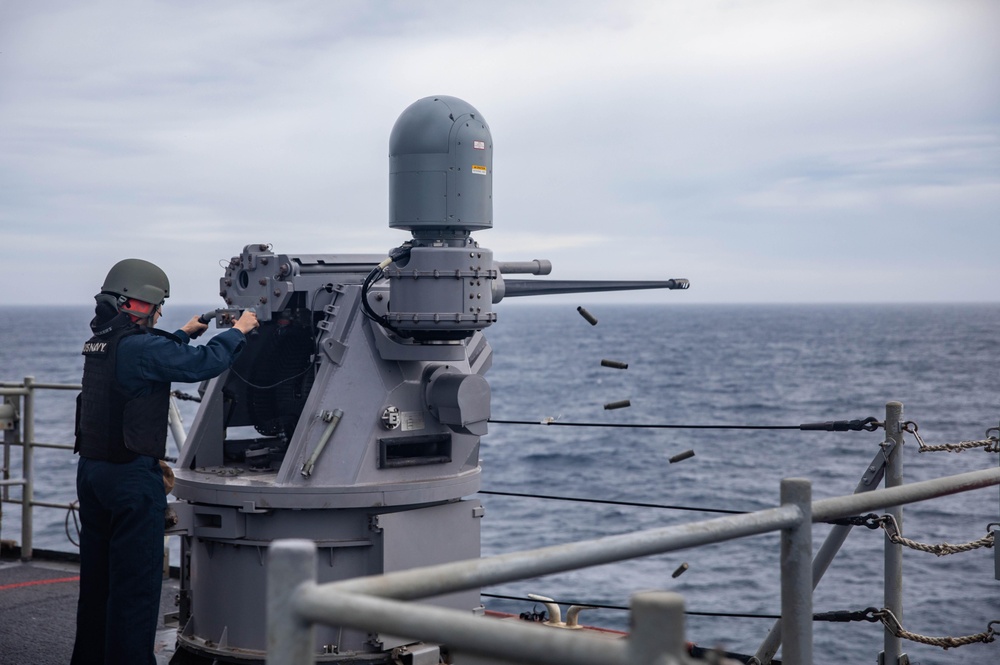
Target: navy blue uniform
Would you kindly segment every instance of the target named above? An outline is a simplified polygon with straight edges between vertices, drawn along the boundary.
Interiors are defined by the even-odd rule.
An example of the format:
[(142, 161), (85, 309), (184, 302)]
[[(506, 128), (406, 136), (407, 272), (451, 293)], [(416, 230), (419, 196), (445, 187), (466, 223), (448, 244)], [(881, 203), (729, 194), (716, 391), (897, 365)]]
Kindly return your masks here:
[(182, 343), (178, 344), (169, 338), (150, 335), (137, 335), (126, 337), (120, 342), (116, 372), (118, 381), (125, 393), (133, 398), (150, 392), (150, 384), (154, 382), (178, 382), (193, 383), (217, 376), (230, 366), (244, 346), (245, 337), (239, 330), (232, 328), (213, 337), (205, 346), (190, 346), (188, 335), (179, 329), (174, 334)]
[[(129, 453), (126, 458), (102, 455), (88, 456), (83, 448), (78, 466), (77, 483), (81, 523), (81, 576), (76, 639), (71, 665), (155, 664), (153, 650), (159, 610), (163, 555), (165, 497), (162, 473), (156, 456)], [(231, 365), (245, 344), (244, 334), (234, 328), (221, 333), (202, 346), (189, 346), (189, 335), (179, 330), (171, 336), (148, 334), (129, 334), (116, 340), (115, 383), (109, 390), (119, 392), (117, 399), (133, 400), (150, 394), (172, 381), (195, 382), (218, 376)], [(165, 432), (167, 421), (153, 425)], [(90, 382), (104, 390), (107, 382)], [(85, 393), (88, 384), (85, 368)], [(101, 396), (90, 403), (100, 403)]]

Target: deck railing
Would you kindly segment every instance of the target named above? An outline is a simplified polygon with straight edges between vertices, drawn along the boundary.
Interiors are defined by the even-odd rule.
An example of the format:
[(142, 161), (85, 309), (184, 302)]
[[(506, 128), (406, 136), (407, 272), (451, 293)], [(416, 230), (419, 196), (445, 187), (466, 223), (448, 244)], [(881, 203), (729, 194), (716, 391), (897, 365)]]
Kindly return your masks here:
[[(39, 507), (69, 510), (73, 508), (72, 504), (37, 501), (34, 496), (34, 454), (37, 449), (54, 449), (72, 452), (75, 447), (71, 444), (36, 441), (35, 424), (36, 399), (38, 391), (81, 391), (82, 384), (36, 382), (33, 376), (26, 376), (22, 383), (0, 382), (0, 428), (3, 432), (3, 446), (2, 469), (0, 473), (0, 519), (3, 514), (3, 503), (19, 504), (21, 509), (21, 528), (20, 555), (22, 560), (32, 560), (34, 553), (34, 509)], [(171, 398), (168, 422), (171, 433), (180, 449), (185, 437), (176, 403)], [(21, 448), (21, 462), (20, 475), (12, 477), (12, 448)], [(11, 498), (10, 491), (11, 487), (21, 487), (20, 497)]]
[[(309, 540), (279, 540), (270, 545), (267, 588), (268, 665), (315, 664), (313, 625), (320, 623), (399, 635), (418, 641), (447, 645), (452, 650), (518, 662), (560, 665), (615, 665), (684, 662), (684, 603), (679, 595), (660, 591), (637, 594), (631, 600), (631, 632), (627, 639), (609, 640), (577, 631), (556, 630), (529, 623), (485, 620), (467, 613), (408, 602), (428, 597), (679, 550), (775, 531), (781, 531), (781, 618), (755, 654), (759, 662), (768, 663), (783, 641), (785, 662), (807, 665), (812, 662), (812, 592), (852, 528), (846, 525), (834, 526), (813, 561), (811, 525), (883, 508), (901, 525), (901, 505), (1000, 484), (1000, 467), (908, 484), (902, 483), (902, 405), (892, 401), (886, 405), (886, 439), (853, 494), (812, 502), (810, 482), (802, 479), (786, 479), (781, 482), (781, 505), (770, 509), (609, 537), (324, 584), (316, 584), (316, 546)], [(36, 383), (30, 375), (21, 383), (0, 383), (0, 427), (3, 431), (3, 472), (0, 485), (2, 503), (21, 503), (21, 558), (29, 561), (33, 555), (33, 508), (39, 507), (71, 509), (71, 505), (34, 501), (33, 455), (37, 447), (72, 451), (73, 445), (35, 441), (35, 399), (38, 390), (79, 391), (80, 384)], [(902, 587), (901, 546), (885, 538), (885, 608), (900, 617)], [(880, 662), (899, 663), (902, 652), (900, 638), (887, 630)], [(184, 435), (175, 405), (171, 405), (170, 428), (180, 448)], [(11, 477), (11, 447), (21, 447), (21, 476)], [(21, 487), (21, 497), (10, 499), (9, 488)], [(884, 475), (886, 488), (876, 490)]]
[[(0, 395), (4, 409), (0, 422), (4, 433), (3, 444), (2, 476), (0, 480), (0, 515), (2, 515), (2, 503), (19, 503), (21, 507), (21, 558), (29, 561), (33, 556), (34, 507), (45, 507), (69, 510), (71, 505), (36, 501), (34, 497), (34, 473), (33, 466), (35, 449), (44, 448), (72, 451), (73, 445), (35, 441), (35, 412), (36, 394), (38, 390), (79, 391), (83, 387), (79, 384), (37, 383), (32, 376), (27, 376), (22, 383), (0, 382)], [(12, 448), (21, 447), (21, 468), (19, 477), (11, 477)], [(20, 486), (22, 495), (16, 499), (10, 499), (9, 488)]]
[[(586, 541), (330, 583), (316, 584), (316, 546), (309, 540), (277, 540), (270, 546), (268, 558), (268, 665), (299, 665), (315, 663), (313, 631), (315, 623), (377, 631), (448, 646), (453, 650), (511, 661), (544, 665), (614, 665), (683, 662), (683, 600), (674, 593), (653, 592), (634, 595), (631, 604), (631, 635), (623, 640), (609, 640), (575, 631), (554, 630), (536, 624), (487, 620), (469, 613), (408, 603), (416, 599), (689, 548), (774, 531), (781, 531), (781, 632), (784, 642), (783, 661), (800, 665), (812, 664), (812, 593), (811, 524), (1000, 484), (1000, 468), (988, 469), (812, 502), (810, 482), (802, 479), (786, 479), (781, 482), (781, 506), (771, 509)], [(897, 637), (886, 633), (885, 655), (900, 651)], [(886, 539), (886, 549), (900, 547)]]
[[(903, 504), (1000, 484), (1000, 469), (995, 468), (904, 485), (902, 457), (902, 403), (886, 404), (886, 437), (853, 494), (812, 502), (809, 481), (794, 478), (782, 481), (780, 507), (767, 510), (588, 541), (320, 585), (315, 582), (315, 549), (310, 541), (278, 541), (271, 545), (268, 618), (269, 664), (314, 663), (312, 624), (318, 623), (391, 633), (422, 641), (442, 643), (461, 651), (531, 663), (626, 663), (683, 659), (683, 600), (671, 593), (637, 594), (632, 600), (632, 631), (629, 639), (613, 643), (585, 635), (548, 630), (536, 626), (487, 621), (458, 611), (414, 606), (406, 601), (678, 550), (773, 531), (781, 531), (781, 617), (755, 654), (756, 662), (769, 663), (783, 640), (785, 662), (812, 663), (812, 593), (852, 528), (848, 525), (835, 525), (812, 561), (811, 522), (826, 522), (881, 508), (901, 525)], [(902, 615), (902, 546), (885, 538), (884, 607), (897, 617)], [(886, 630), (880, 662), (897, 663), (903, 659), (901, 637)], [(655, 614), (660, 627), (645, 634), (644, 628)], [(876, 489), (884, 477), (885, 489)]]

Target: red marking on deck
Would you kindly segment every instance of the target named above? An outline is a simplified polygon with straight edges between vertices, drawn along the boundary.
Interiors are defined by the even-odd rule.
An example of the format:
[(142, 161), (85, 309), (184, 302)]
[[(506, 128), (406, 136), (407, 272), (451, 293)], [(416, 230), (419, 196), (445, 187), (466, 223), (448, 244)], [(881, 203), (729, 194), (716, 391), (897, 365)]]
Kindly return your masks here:
[(0, 591), (31, 586), (79, 581), (81, 577), (77, 576), (72, 577), (58, 578), (39, 580), (17, 583), (0, 586)]

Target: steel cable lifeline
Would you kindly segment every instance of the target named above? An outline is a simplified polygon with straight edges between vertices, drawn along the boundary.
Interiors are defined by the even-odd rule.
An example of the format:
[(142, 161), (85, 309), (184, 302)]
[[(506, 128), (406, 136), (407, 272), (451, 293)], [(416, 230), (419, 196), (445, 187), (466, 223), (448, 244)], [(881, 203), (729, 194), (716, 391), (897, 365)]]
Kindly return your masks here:
[[(744, 618), (780, 619), (780, 615), (748, 613), (732, 613), (692, 611), (684, 610), (686, 615), (711, 617)], [(621, 611), (630, 611), (631, 608), (626, 606), (563, 600), (556, 599), (551, 601), (559, 605), (577, 606), (595, 609), (603, 609)], [(496, 594), (480, 593), (481, 596), (489, 598), (537, 603), (535, 599), (524, 597)]]
[(638, 502), (634, 502), (559, 496), (484, 490), (479, 490), (478, 494), (539, 499), (577, 502), (612, 505), (635, 507), (656, 508), (716, 513), (729, 514), (744, 514), (749, 511), (744, 511), (714, 508), (682, 506)]
[[(676, 424), (603, 423), (585, 422), (559, 422), (556, 418), (548, 417), (541, 420), (491, 419), (487, 422), (498, 424), (580, 427), (632, 428), (645, 429), (724, 429), (747, 430), (787, 430), (810, 431), (873, 431), (885, 425), (874, 417), (861, 419), (830, 421), (792, 425), (745, 425), (699, 424), (694, 425)], [(175, 390), (170, 393), (177, 399), (200, 402), (202, 397)], [(304, 372), (282, 380), (279, 384), (304, 374)], [(236, 375), (242, 380), (250, 385), (244, 378)], [(272, 388), (277, 384), (265, 388)]]
[(812, 431), (873, 431), (885, 425), (872, 416), (863, 419), (832, 421), (794, 425), (729, 425), (715, 424), (701, 425), (667, 424), (611, 423), (577, 422), (560, 422), (553, 418), (546, 418), (540, 421), (534, 420), (522, 420), (488, 419), (490, 423), (503, 424), (584, 427), (631, 428), (648, 429), (725, 429), (748, 430), (789, 430)]
[[(864, 610), (854, 611), (842, 610), (813, 613), (813, 621), (835, 623), (868, 621), (872, 623), (882, 621), (882, 617), (891, 614), (886, 610), (881, 610), (875, 607), (869, 607)], [(778, 614), (722, 612), (693, 611), (685, 610), (685, 615), (710, 617), (731, 618), (754, 618), (776, 620), (782, 617)], [(554, 599), (553, 602), (559, 605), (585, 607), (589, 609), (603, 609), (629, 612), (631, 608), (627, 606), (567, 600)], [(537, 603), (535, 599), (527, 597), (487, 593), (480, 593), (481, 597)], [(946, 638), (929, 638), (945, 641), (969, 640), (969, 637), (957, 638), (944, 637)], [(522, 613), (522, 619), (526, 614), (536, 617), (545, 615), (541, 612)], [(966, 643), (992, 640), (974, 639)], [(981, 633), (971, 637), (979, 638), (987, 633)], [(996, 633), (990, 627), (987, 632)], [(891, 623), (893, 619), (886, 619)]]

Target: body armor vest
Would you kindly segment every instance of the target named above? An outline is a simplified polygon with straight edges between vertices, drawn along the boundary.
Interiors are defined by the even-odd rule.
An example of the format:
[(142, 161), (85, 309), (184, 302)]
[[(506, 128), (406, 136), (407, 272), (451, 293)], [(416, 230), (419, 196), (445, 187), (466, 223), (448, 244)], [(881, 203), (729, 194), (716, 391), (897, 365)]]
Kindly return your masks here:
[(136, 325), (125, 314), (119, 314), (102, 325), (91, 323), (95, 335), (84, 344), (82, 353), (85, 357), (83, 377), (83, 390), (78, 397), (77, 414), (76, 451), (83, 457), (120, 463), (134, 460), (138, 454), (161, 459), (165, 456), (170, 384), (165, 382), (154, 384), (150, 394), (132, 398), (124, 394), (116, 378), (118, 343), (128, 335), (152, 333), (173, 336), (156, 330), (147, 330)]

